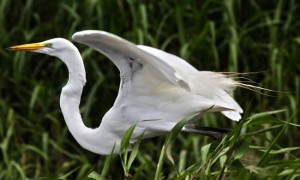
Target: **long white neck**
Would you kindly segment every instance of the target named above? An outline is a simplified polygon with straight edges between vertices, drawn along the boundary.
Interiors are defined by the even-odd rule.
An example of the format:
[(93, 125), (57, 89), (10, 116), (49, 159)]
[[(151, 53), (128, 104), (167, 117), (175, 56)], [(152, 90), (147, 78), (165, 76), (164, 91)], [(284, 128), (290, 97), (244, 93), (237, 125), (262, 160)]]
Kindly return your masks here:
[(86, 75), (84, 65), (80, 54), (77, 49), (75, 50), (70, 51), (59, 57), (66, 64), (69, 71), (69, 78), (67, 84), (63, 87), (60, 99), (60, 106), (65, 120), (69, 130), (78, 143), (84, 148), (90, 151), (100, 154), (110, 154), (114, 144), (113, 140), (107, 139), (108, 135), (104, 127), (99, 126), (98, 128), (94, 129), (85, 126), (85, 124), (83, 123), (79, 108), (81, 96), (83, 88), (86, 82)]

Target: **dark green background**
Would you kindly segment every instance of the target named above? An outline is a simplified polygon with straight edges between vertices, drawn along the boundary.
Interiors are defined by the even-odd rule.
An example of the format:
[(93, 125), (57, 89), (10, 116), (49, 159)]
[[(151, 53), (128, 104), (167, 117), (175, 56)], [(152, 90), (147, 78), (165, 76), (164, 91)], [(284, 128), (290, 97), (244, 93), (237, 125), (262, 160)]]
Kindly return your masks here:
[[(67, 69), (60, 60), (45, 55), (20, 52), (14, 53), (4, 50), (7, 46), (41, 41), (57, 37), (71, 39), (72, 34), (78, 31), (90, 29), (103, 30), (116, 34), (135, 43), (152, 46), (175, 54), (187, 60), (199, 70), (245, 72), (261, 72), (257, 74), (244, 75), (245, 77), (255, 81), (259, 86), (278, 91), (278, 93), (262, 92), (268, 95), (263, 95), (247, 90), (236, 90), (236, 99), (245, 110), (245, 120), (253, 114), (275, 110), (286, 109), (282, 112), (271, 117), (286, 121), (291, 119), (291, 123), (299, 124), (300, 49), (300, 2), (293, 0), (266, 1), (254, 0), (229, 0), (147, 1), (127, 0), (129, 1), (91, 0), (87, 1), (63, 0), (46, 1), (38, 0), (19, 1), (15, 0), (0, 0), (0, 58), (0, 149), (0, 179), (8, 179), (69, 176), (80, 179), (88, 176), (91, 171), (101, 172), (105, 157), (83, 150), (71, 136), (64, 122), (59, 106), (59, 96), (61, 88), (67, 80)], [(102, 55), (80, 44), (75, 43), (82, 54), (87, 73), (87, 84), (84, 90), (81, 108), (84, 121), (87, 126), (97, 127), (104, 113), (111, 107), (118, 91), (119, 73), (112, 63)], [(152, 179), (164, 140), (164, 137), (144, 141), (141, 145), (139, 154), (131, 171), (133, 175), (145, 162), (147, 166), (138, 177)], [(199, 149), (204, 145), (212, 142), (210, 138), (180, 133), (173, 148), (174, 159), (180, 159), (179, 155), (183, 151), (187, 152), (185, 163), (189, 166), (201, 161)], [(289, 125), (276, 142), (275, 150), (285, 147), (300, 147), (299, 128)], [(269, 148), (271, 140), (275, 138), (282, 126), (244, 140), (250, 144)], [(209, 114), (198, 123), (202, 125), (228, 127), (236, 127), (237, 123), (231, 121), (218, 114)], [(108, 173), (108, 178), (122, 178), (123, 174), (119, 157), (115, 156)], [(299, 160), (300, 150), (295, 150), (292, 154), (275, 156), (277, 160)], [(174, 177), (174, 167), (166, 159), (163, 173), (164, 177)], [(245, 159), (259, 160), (263, 154), (252, 150), (245, 153)], [(270, 174), (283, 172), (285, 168), (265, 169)], [(273, 127), (273, 123), (265, 124), (262, 118), (262, 124), (256, 127), (264, 128)], [(240, 167), (247, 173), (252, 173), (246, 167)], [(258, 172), (254, 175), (259, 177), (263, 175)], [(229, 171), (226, 177), (232, 175)], [(256, 161), (250, 164), (257, 165)], [(219, 172), (217, 167), (214, 171)]]

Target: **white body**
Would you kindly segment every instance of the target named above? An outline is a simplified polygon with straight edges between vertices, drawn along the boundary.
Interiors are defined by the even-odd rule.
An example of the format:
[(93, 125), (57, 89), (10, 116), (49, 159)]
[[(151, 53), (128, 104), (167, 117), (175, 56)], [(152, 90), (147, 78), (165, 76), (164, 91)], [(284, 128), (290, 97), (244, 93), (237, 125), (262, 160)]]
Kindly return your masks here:
[(157, 49), (145, 46), (137, 46), (119, 37), (109, 33), (101, 31), (83, 31), (74, 34), (72, 38), (76, 41), (84, 44), (107, 56), (120, 70), (121, 81), (118, 95), (113, 106), (104, 116), (99, 127), (94, 130), (85, 126), (80, 115), (79, 107), (82, 90), (86, 82), (84, 65), (80, 54), (75, 46), (67, 40), (59, 38), (46, 41), (47, 47), (34, 51), (48, 54), (59, 58), (67, 65), (69, 72), (69, 78), (68, 82), (62, 91), (60, 103), (65, 120), (70, 131), (79, 144), (86, 149), (99, 154), (110, 154), (115, 144), (114, 154), (120, 152), (120, 142), (125, 131), (133, 124), (137, 124), (130, 142), (135, 142), (140, 135), (144, 132), (144, 138), (156, 136), (164, 134), (171, 130), (179, 121), (188, 116), (209, 112), (220, 112), (229, 118), (236, 121), (241, 119), (242, 110), (232, 97), (232, 92), (238, 83), (222, 74), (206, 71), (199, 71), (185, 61), (178, 57)]

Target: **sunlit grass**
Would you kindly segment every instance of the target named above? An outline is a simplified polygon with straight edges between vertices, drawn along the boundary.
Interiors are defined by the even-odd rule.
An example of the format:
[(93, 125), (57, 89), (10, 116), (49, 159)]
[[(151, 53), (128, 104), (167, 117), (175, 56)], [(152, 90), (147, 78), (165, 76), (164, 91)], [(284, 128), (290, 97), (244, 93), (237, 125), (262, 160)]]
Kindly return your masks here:
[[(73, 179), (121, 179), (128, 176), (134, 179), (223, 179), (252, 179), (265, 178), (294, 179), (300, 176), (300, 167), (299, 110), (300, 84), (299, 65), (300, 49), (299, 17), (300, 3), (294, 0), (265, 2), (256, 0), (248, 1), (234, 0), (214, 1), (161, 1), (157, 2), (135, 1), (55, 1), (46, 3), (42, 1), (13, 1), (1, 0), (0, 5), (1, 14), (0, 21), (1, 56), (0, 67), (0, 151), (0, 179), (50, 178)], [(24, 52), (8, 53), (4, 48), (12, 45), (40, 41), (56, 37), (70, 38), (74, 32), (88, 29), (100, 29), (114, 33), (136, 43), (153, 46), (175, 54), (184, 58), (200, 70), (251, 72), (264, 71), (260, 73), (246, 76), (267, 88), (280, 91), (271, 97), (244, 90), (237, 90), (236, 98), (246, 112), (241, 123), (232, 122), (218, 114), (209, 114), (199, 121), (199, 125), (229, 127), (234, 130), (220, 141), (192, 134), (178, 133), (178, 128), (165, 137), (144, 140), (133, 148), (133, 153), (129, 152), (120, 155), (100, 156), (84, 150), (74, 140), (67, 129), (59, 108), (59, 93), (67, 78), (66, 68), (61, 62), (52, 57)], [(119, 75), (113, 64), (103, 56), (80, 44), (75, 44), (82, 54), (87, 71), (87, 84), (83, 93), (81, 111), (86, 125), (92, 127), (98, 126), (102, 116), (111, 107), (118, 91)], [(283, 112), (273, 111), (284, 108)]]

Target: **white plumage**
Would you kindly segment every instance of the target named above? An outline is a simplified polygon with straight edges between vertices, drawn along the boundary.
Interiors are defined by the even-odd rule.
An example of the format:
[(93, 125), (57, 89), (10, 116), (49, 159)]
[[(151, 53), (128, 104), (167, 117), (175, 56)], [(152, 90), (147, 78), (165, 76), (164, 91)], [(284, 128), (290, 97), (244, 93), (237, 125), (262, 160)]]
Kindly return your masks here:
[(102, 31), (87, 30), (75, 33), (72, 38), (76, 41), (92, 48), (106, 56), (117, 66), (120, 71), (121, 81), (118, 95), (113, 106), (104, 116), (99, 127), (94, 129), (89, 128), (84, 125), (80, 114), (79, 107), (82, 90), (86, 82), (84, 65), (80, 54), (75, 46), (67, 40), (60, 38), (53, 39), (39, 43), (16, 46), (9, 48), (11, 50), (25, 50), (43, 53), (58, 57), (65, 63), (69, 71), (69, 78), (68, 82), (64, 87), (61, 94), (60, 105), (67, 125), (70, 131), (79, 144), (86, 149), (99, 154), (107, 154), (111, 153), (112, 147), (115, 145), (114, 153), (119, 153), (120, 149), (120, 142), (124, 133), (132, 124), (137, 123), (131, 141), (133, 144), (142, 133), (144, 138), (152, 137), (164, 134), (170, 131), (179, 121), (188, 116), (210, 112), (220, 112), (230, 119), (237, 121), (241, 119), (241, 113), (244, 112), (232, 96), (234, 88), (240, 84), (222, 74), (208, 71), (199, 71), (184, 60), (176, 56), (151, 47), (140, 45), (136, 45), (115, 35)]

